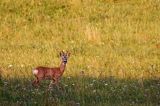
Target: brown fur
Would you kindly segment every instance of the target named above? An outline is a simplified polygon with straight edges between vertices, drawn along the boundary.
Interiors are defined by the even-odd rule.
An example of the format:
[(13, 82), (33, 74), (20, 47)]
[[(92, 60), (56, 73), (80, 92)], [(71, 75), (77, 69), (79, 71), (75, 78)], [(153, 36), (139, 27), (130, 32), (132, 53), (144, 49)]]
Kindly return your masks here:
[(39, 82), (44, 79), (50, 79), (51, 81), (51, 82), (49, 86), (50, 88), (52, 84), (55, 84), (57, 86), (60, 79), (64, 72), (66, 65), (67, 62), (66, 62), (70, 54), (71, 53), (66, 52), (68, 53), (60, 52), (60, 55), (62, 59), (60, 66), (58, 67), (51, 68), (47, 67), (40, 66), (34, 69), (35, 70), (39, 71), (38, 72), (37, 74), (34, 74), (36, 78), (33, 82), (32, 84), (35, 86), (39, 85)]

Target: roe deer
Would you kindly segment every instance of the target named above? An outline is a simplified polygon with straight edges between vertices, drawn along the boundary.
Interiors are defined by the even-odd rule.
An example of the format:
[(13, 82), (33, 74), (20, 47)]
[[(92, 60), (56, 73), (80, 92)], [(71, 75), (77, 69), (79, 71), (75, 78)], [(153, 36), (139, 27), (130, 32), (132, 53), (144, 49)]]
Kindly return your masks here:
[(58, 88), (58, 83), (60, 79), (60, 78), (63, 74), (67, 63), (67, 61), (70, 55), (70, 53), (68, 52), (65, 53), (63, 50), (61, 53), (60, 51), (61, 63), (59, 67), (54, 67), (52, 68), (40, 66), (36, 68), (33, 70), (33, 74), (34, 74), (36, 78), (33, 82), (32, 84), (35, 86), (36, 84), (36, 86), (39, 85), (39, 82), (44, 79), (49, 78), (51, 81), (49, 87), (50, 89), (52, 84), (53, 84), (57, 86)]

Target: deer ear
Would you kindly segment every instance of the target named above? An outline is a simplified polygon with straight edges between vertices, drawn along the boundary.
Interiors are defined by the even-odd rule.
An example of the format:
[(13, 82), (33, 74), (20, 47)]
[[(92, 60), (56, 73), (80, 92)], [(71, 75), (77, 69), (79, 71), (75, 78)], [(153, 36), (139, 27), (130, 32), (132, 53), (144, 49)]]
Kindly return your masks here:
[(67, 55), (69, 58), (71, 53), (67, 51)]
[(59, 54), (61, 57), (63, 55), (63, 51), (62, 50)]

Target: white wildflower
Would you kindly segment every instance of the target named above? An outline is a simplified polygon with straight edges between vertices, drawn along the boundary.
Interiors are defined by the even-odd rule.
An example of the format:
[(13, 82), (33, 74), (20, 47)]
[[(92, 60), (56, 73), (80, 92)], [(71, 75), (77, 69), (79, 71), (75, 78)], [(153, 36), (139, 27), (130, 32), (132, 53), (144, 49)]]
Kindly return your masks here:
[(22, 63), (21, 65), (22, 69), (24, 66)]
[(65, 84), (65, 87), (67, 87), (69, 86)]
[(96, 80), (91, 81), (94, 82), (96, 82)]
[(93, 83), (91, 83), (90, 86), (93, 86)]
[(69, 77), (71, 76), (67, 77), (69, 79), (72, 77)]
[(95, 91), (97, 90), (93, 90), (93, 93), (97, 92)]
[(11, 64), (7, 67), (10, 68), (14, 66)]
[(105, 87), (106, 86), (109, 84), (105, 83)]
[(80, 106), (80, 103), (76, 103), (77, 106)]

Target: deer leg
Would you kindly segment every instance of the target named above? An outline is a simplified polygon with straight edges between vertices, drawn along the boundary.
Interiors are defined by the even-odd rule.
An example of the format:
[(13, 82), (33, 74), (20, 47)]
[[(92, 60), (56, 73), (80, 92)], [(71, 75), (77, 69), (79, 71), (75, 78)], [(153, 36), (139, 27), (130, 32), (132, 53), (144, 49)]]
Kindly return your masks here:
[(58, 78), (57, 81), (56, 79), (54, 84), (61, 93), (65, 93), (63, 92), (64, 90), (63, 86), (60, 86), (60, 83)]
[(51, 89), (53, 84), (54, 84), (54, 81), (52, 79), (49, 85), (49, 89)]
[(54, 81), (56, 82), (54, 84), (59, 90), (59, 80), (58, 79)]
[(49, 85), (49, 89), (53, 88), (52, 87), (52, 85), (56, 85), (57, 88), (59, 88), (58, 83), (58, 79), (53, 78), (50, 83)]
[(59, 80), (60, 79), (56, 79), (54, 83), (54, 85), (59, 89), (57, 90), (62, 90), (62, 87), (60, 87), (59, 83), (60, 85)]
[(37, 76), (36, 78), (32, 83), (32, 84), (34, 87), (37, 82)]
[(33, 82), (32, 85), (35, 86), (39, 85), (39, 80), (37, 76), (36, 78)]

